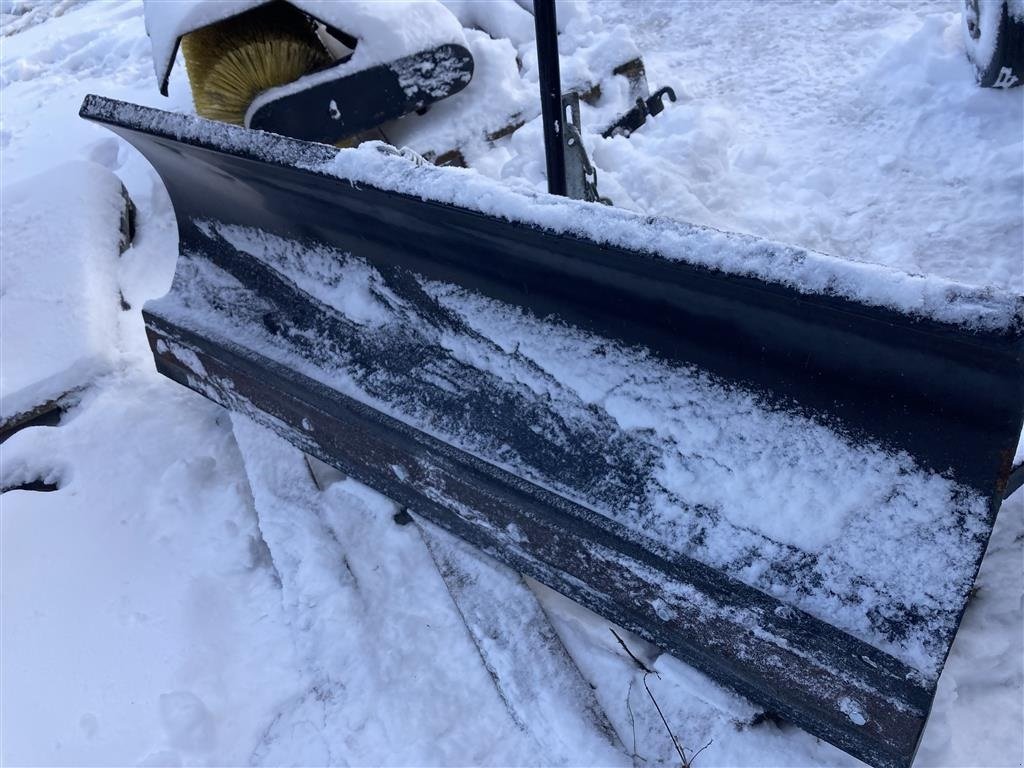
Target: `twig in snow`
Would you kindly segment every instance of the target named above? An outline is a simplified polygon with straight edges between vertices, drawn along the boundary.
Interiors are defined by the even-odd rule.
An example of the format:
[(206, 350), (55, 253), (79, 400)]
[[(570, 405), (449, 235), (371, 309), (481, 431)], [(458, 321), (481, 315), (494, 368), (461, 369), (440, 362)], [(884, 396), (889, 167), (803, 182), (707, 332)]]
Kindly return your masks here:
[(627, 654), (642, 671), (646, 674), (650, 674), (654, 673), (653, 670), (649, 669), (628, 647), (623, 640), (614, 629), (610, 627), (609, 629), (620, 645)]
[(647, 684), (647, 678), (650, 672), (646, 672), (643, 677), (644, 686), (662, 721), (682, 762), (682, 768), (690, 768), (690, 763), (687, 759), (684, 751), (670, 727), (656, 699)]
[[(686, 757), (685, 750), (681, 745), (671, 728), (660, 706), (647, 683), (647, 677), (652, 674), (660, 679), (660, 675), (645, 664), (632, 652), (615, 629), (610, 627), (611, 632), (626, 653), (643, 673), (643, 683), (646, 691), (660, 717), (667, 732), (681, 760), (681, 768), (691, 768), (695, 759), (713, 743), (711, 739), (690, 758)], [(633, 723), (633, 734), (634, 742), (633, 749), (634, 757), (636, 757), (636, 748), (635, 725), (629, 701), (629, 696), (632, 690), (632, 680), (627, 695), (627, 710)]]
[(692, 766), (694, 760), (705, 750), (713, 743), (713, 739), (709, 739), (709, 741), (694, 754), (690, 759), (687, 765), (688, 767)]

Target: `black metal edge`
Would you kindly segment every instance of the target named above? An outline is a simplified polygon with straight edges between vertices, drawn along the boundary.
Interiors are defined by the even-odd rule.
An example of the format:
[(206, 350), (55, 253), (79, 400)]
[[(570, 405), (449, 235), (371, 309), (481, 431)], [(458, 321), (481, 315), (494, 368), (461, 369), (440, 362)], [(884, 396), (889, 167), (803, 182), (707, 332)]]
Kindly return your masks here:
[[(905, 768), (912, 763), (934, 695), (934, 685), (891, 656), (823, 622), (682, 555), (666, 560), (654, 547), (604, 517), (560, 497), (224, 339), (210, 340), (144, 309), (148, 335), (161, 373), (229, 408), (250, 414), (306, 451), (426, 517), (516, 569), (556, 589), (608, 619), (640, 635), (795, 724), (873, 765)], [(838, 702), (868, 695), (869, 726), (858, 726), (837, 708)], [(175, 356), (175, 345), (192, 351), (204, 369), (202, 376)], [(732, 612), (729, 620), (702, 614), (699, 601), (707, 600)], [(635, 601), (645, 591), (662, 605), (657, 607)], [(551, 546), (554, 557), (537, 556), (540, 543)], [(509, 520), (519, 529), (515, 536), (506, 535)], [(757, 633), (749, 624), (753, 616), (759, 625)]]
[(168, 62), (162, 77), (159, 82), (159, 93), (166, 98), (169, 94), (169, 79), (180, 47), (181, 37), (178, 37), (175, 42)]
[(65, 412), (73, 405), (82, 388), (78, 388), (65, 393), (10, 417), (0, 422), (0, 443), (4, 442), (23, 429), (41, 426), (56, 426)]
[[(128, 134), (162, 138), (212, 152), (267, 164), (331, 180), (341, 185), (356, 186), (393, 197), (416, 201), (420, 204), (458, 210), (466, 215), (484, 219), (490, 218), (485, 214), (448, 203), (377, 187), (367, 182), (356, 182), (318, 170), (316, 166), (328, 164), (343, 149), (215, 122), (124, 102), (88, 93), (84, 98), (79, 114), (81, 118), (108, 126), (128, 140)], [(655, 252), (638, 251), (592, 243), (613, 257), (655, 262), (683, 277), (693, 274), (776, 295), (780, 300), (812, 304), (829, 311), (861, 316), (877, 322), (924, 333), (951, 333), (950, 343), (964, 343), (966, 339), (1010, 341), (1024, 346), (1024, 296), (1004, 295), (1016, 305), (1012, 325), (1003, 329), (981, 330), (929, 317), (903, 313), (889, 307), (865, 303), (839, 295), (805, 292), (784, 284), (746, 275), (736, 274), (699, 264), (666, 259)], [(588, 242), (575, 234), (553, 232), (524, 222), (509, 220), (511, 226), (535, 232), (540, 237)], [(126, 107), (147, 118), (146, 127), (118, 119), (116, 111)], [(212, 130), (206, 138), (187, 135), (179, 122), (211, 126)], [(676, 223), (663, 218), (649, 217), (653, 221)], [(225, 141), (215, 142), (213, 135), (218, 135)], [(698, 227), (703, 230), (718, 231), (710, 227)], [(599, 205), (573, 201), (581, 205)], [(974, 286), (962, 285), (967, 291)]]

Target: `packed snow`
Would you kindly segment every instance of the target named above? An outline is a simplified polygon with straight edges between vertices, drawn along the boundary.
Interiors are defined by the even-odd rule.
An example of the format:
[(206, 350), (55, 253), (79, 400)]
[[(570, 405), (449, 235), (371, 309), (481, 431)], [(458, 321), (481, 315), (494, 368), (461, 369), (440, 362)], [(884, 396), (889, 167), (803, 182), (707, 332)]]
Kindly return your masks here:
[[(5, 187), (0, 222), (2, 241), (0, 324), (3, 334), (5, 364), (0, 369), (0, 421), (16, 418), (83, 387), (111, 368), (118, 348), (117, 328), (118, 298), (117, 263), (123, 244), (120, 228), (124, 203), (119, 179), (106, 168), (87, 160), (56, 166), (29, 180)], [(60, 211), (60, 226), (53, 222), (54, 211)]]
[[(772, 717), (635, 637), (620, 633), (632, 653), (655, 673), (644, 674), (598, 617), (536, 584), (529, 585), (594, 697), (560, 686), (561, 696), (532, 708), (509, 707), (428, 546), (412, 526), (397, 526), (391, 502), (347, 479), (318, 491), (297, 450), (156, 374), (142, 328), (140, 306), (169, 289), (178, 251), (173, 213), (161, 183), (145, 160), (106, 130), (76, 118), (83, 95), (91, 92), (186, 114), (193, 111), (181, 63), (172, 71), (168, 98), (159, 97), (141, 3), (3, 0), (0, 11), (0, 139), (3, 222), (0, 348), (4, 416), (24, 377), (82, 388), (59, 426), (25, 429), (0, 445), (0, 484), (6, 487), (40, 477), (61, 486), (53, 494), (13, 490), (0, 496), (0, 760), (9, 765), (380, 764), (679, 764), (665, 721), (690, 757), (707, 744), (693, 765), (854, 765), (842, 752)], [(584, 138), (602, 190), (619, 208), (761, 237), (843, 259), (971, 286), (983, 296), (1024, 293), (1024, 91), (980, 91), (966, 59), (957, 2), (848, 2), (824, 5), (603, 1), (584, 9), (559, 6), (563, 29), (575, 29), (563, 52), (563, 72), (597, 65), (601, 38), (593, 17), (628, 28), (644, 56), (652, 86), (673, 85), (681, 99), (629, 138), (599, 139), (624, 91), (583, 108)], [(1024, 617), (1024, 492), (1003, 505), (963, 624), (943, 673), (917, 765), (1019, 765), (1023, 755)], [(540, 122), (528, 113), (522, 130), (467, 158), (480, 174), (524, 190), (544, 187)], [(462, 23), (502, 28), (505, 41), (467, 29), (467, 41), (522, 57), (528, 73), (531, 29), (518, 3), (449, 3)], [(110, 172), (121, 178), (139, 209), (134, 246), (116, 256), (118, 189)], [(386, 318), (353, 281), (334, 294), (370, 327)], [(507, 596), (499, 567), (483, 559), (477, 571), (498, 604)], [(584, 715), (595, 699), (616, 738)], [(584, 376), (573, 386), (578, 396), (598, 387)], [(76, 190), (85, 177), (94, 191), (84, 205)], [(534, 359), (553, 366), (552, 349), (539, 348)], [(518, 84), (511, 98), (533, 99)], [(491, 309), (461, 304), (471, 315)], [(103, 360), (77, 369), (76, 359)]]

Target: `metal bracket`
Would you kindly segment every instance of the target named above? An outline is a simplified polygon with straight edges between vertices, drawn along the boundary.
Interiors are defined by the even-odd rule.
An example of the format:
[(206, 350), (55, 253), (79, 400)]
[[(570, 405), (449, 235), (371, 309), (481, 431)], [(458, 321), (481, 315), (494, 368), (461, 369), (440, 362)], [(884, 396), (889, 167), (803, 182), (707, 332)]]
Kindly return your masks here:
[(637, 98), (635, 106), (621, 116), (602, 133), (602, 138), (609, 138), (619, 135), (628, 137), (646, 122), (648, 117), (652, 117), (661, 113), (665, 107), (663, 99), (666, 94), (671, 102), (678, 100), (672, 87), (662, 87), (647, 99)]
[(570, 198), (611, 205), (611, 201), (600, 196), (597, 187), (597, 172), (586, 153), (581, 134), (580, 101), (579, 93), (570, 92), (562, 95), (562, 109), (564, 121), (563, 139), (566, 187), (566, 195)]

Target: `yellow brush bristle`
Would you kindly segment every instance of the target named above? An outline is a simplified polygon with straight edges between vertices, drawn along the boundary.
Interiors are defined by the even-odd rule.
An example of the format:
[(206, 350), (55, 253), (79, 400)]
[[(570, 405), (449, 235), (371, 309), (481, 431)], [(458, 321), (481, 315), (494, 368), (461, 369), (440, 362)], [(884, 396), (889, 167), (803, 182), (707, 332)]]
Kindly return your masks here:
[(309, 20), (295, 8), (283, 2), (275, 2), (185, 35), (181, 43), (197, 114), (207, 118), (242, 125), (248, 108), (257, 95), (264, 90), (291, 82), (330, 61)]

